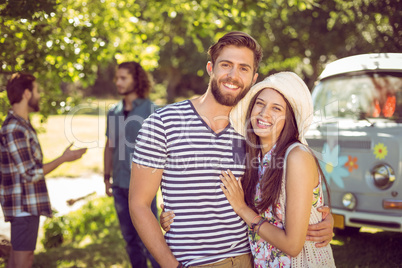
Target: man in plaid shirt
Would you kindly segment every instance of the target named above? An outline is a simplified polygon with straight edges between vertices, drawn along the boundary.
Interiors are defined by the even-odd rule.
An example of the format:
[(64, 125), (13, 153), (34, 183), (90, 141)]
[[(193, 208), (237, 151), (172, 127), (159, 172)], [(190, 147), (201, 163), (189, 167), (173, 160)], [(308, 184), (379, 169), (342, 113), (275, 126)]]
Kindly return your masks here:
[(7, 116), (0, 131), (0, 198), (5, 220), (11, 222), (11, 241), (12, 247), (9, 260), (8, 267), (32, 267), (33, 257), (37, 239), (40, 215), (51, 217), (52, 213), (44, 175), (50, 172), (63, 163), (79, 159), (86, 152), (86, 148), (75, 150), (70, 150), (71, 145), (65, 150), (61, 156), (46, 164), (42, 163), (43, 158), (41, 148), (35, 131), (29, 121), (29, 113), (39, 111), (39, 99), (38, 86), (35, 81), (35, 77), (29, 74), (16, 73), (12, 75), (7, 84), (7, 95), (12, 107)]

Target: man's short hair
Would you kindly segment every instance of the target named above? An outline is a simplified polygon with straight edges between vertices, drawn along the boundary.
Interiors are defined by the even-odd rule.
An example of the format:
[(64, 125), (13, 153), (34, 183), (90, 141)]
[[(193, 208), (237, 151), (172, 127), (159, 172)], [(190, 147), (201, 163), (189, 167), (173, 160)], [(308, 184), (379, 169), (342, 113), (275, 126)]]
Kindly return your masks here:
[(223, 48), (227, 46), (232, 45), (239, 47), (246, 47), (253, 51), (254, 55), (254, 73), (257, 73), (258, 67), (263, 55), (262, 48), (255, 39), (246, 33), (238, 31), (234, 31), (226, 34), (218, 40), (218, 42), (211, 46), (207, 52), (213, 65), (215, 62)]
[(118, 69), (127, 69), (128, 71), (131, 75), (133, 79), (134, 83), (134, 87), (135, 91), (139, 98), (147, 98), (151, 89), (153, 85), (153, 82), (151, 77), (142, 67), (139, 63), (132, 61), (128, 62), (124, 62), (118, 65)]
[(14, 73), (8, 81), (6, 87), (7, 95), (11, 105), (15, 103), (19, 103), (22, 99), (23, 94), (26, 88), (32, 92), (33, 88), (33, 84), (36, 79), (33, 75), (25, 73), (17, 72), (19, 73)]

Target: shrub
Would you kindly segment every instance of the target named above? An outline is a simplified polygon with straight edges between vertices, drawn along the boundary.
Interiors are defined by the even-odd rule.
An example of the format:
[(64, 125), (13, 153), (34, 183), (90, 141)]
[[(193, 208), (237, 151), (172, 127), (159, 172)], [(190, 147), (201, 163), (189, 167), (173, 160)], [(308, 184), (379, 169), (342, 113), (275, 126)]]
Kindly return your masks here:
[(119, 224), (113, 203), (113, 198), (106, 197), (102, 197), (91, 200), (80, 209), (63, 216), (56, 216), (52, 218), (48, 218), (45, 222), (44, 227), (44, 238), (42, 239), (42, 243), (45, 249), (55, 248), (60, 246), (64, 243), (75, 245), (85, 242), (95, 241), (105, 236), (110, 234), (111, 230), (116, 233), (117, 236), (121, 236), (119, 230)]

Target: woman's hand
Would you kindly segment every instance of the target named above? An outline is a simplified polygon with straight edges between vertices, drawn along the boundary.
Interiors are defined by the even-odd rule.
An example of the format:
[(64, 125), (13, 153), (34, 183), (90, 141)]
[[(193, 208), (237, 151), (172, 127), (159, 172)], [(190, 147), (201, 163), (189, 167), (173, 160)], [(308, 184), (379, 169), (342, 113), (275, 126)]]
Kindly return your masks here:
[(221, 186), (220, 186), (223, 192), (236, 213), (240, 216), (240, 211), (245, 208), (247, 208), (247, 206), (244, 200), (244, 194), (241, 183), (241, 178), (237, 179), (235, 177), (231, 171), (227, 170), (226, 172), (222, 170), (222, 175), (220, 175), (220, 178), (222, 182)]
[(173, 223), (173, 219), (175, 216), (173, 211), (164, 212), (164, 205), (162, 204), (160, 204), (162, 211), (160, 215), (160, 224), (162, 228), (165, 232), (167, 232), (171, 229), (170, 228), (171, 223)]

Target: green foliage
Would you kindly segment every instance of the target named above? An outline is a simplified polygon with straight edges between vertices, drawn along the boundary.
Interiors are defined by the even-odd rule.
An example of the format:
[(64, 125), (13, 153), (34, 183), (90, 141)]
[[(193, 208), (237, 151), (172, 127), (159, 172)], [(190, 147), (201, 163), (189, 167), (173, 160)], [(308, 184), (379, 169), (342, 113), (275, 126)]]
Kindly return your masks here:
[[(6, 91), (0, 91), (0, 124), (4, 121), (7, 114), (6, 115), (6, 111), (10, 108), (9, 103), (7, 97)], [(1, 112), (4, 111), (3, 113)]]
[(66, 226), (64, 219), (62, 216), (50, 222), (46, 223), (44, 227), (45, 229), (44, 240), (43, 238), (42, 243), (45, 249), (55, 248), (61, 246), (64, 240), (64, 231), (63, 231)]
[(346, 42), (351, 44), (345, 49), (352, 50), (357, 53), (363, 50), (376, 50), (373, 52), (401, 52), (402, 44), (402, 40), (400, 37), (402, 34), (402, 26), (400, 20), (402, 13), (402, 0), (386, 0), (382, 1), (372, 0), (357, 0), (353, 1), (341, 0), (335, 0), (335, 10), (338, 12), (331, 12), (331, 17), (328, 21), (328, 26), (331, 30), (334, 25), (339, 24), (345, 27), (354, 29), (357, 34), (356, 36), (349, 35)]
[(0, 16), (8, 16), (16, 18), (21, 18), (32, 17), (37, 12), (43, 11), (44, 12), (49, 13), (54, 11), (56, 4), (56, 0), (38, 0), (34, 1), (24, 0), (15, 1), (9, 0), (1, 0), (0, 5), (2, 8), (0, 12)]
[(120, 237), (118, 221), (114, 208), (112, 198), (105, 197), (92, 200), (86, 204), (79, 210), (75, 211), (63, 216), (47, 219), (44, 225), (44, 236), (42, 243), (45, 249), (49, 249), (59, 247), (64, 243), (73, 246), (78, 246), (81, 242), (90, 243), (112, 233)]
[(166, 104), (166, 99), (167, 97), (166, 92), (166, 88), (164, 85), (160, 84), (156, 84), (153, 89), (150, 93), (150, 99), (154, 100), (154, 101), (157, 105), (162, 106)]
[[(67, 0), (11, 1), (1, 0), (0, 5), (0, 57), (1, 61), (0, 74), (7, 75), (16, 71), (25, 71), (34, 73), (45, 92), (43, 103), (48, 104), (55, 101), (58, 105), (47, 108), (43, 107), (43, 115), (61, 111), (60, 103), (68, 96), (75, 97), (76, 91), (63, 88), (64, 83), (73, 84), (79, 92), (93, 86), (96, 78), (103, 75), (98, 70), (123, 61), (138, 60), (146, 70), (152, 71), (157, 83), (166, 87), (167, 102), (171, 102), (178, 96), (188, 97), (189, 93), (203, 94), (209, 77), (205, 74), (206, 52), (209, 46), (226, 32), (236, 30), (248, 32), (259, 41), (265, 52), (259, 73), (261, 78), (273, 72), (285, 70), (296, 71), (311, 86), (327, 62), (343, 57), (360, 53), (379, 52), (398, 52), (402, 51), (401, 0), (355, 0), (268, 0), (256, 1), (248, 0), (198, 1), (176, 0), (171, 1), (143, 0), (118, 1), (114, 0)], [(0, 106), (0, 119), (4, 113), (4, 107)]]
[(44, 235), (42, 241), (45, 251), (36, 251), (33, 266), (33, 268), (83, 267), (97, 267), (102, 268), (113, 267), (130, 268), (130, 263), (125, 248), (125, 242), (122, 237), (117, 216), (114, 209), (113, 198), (107, 197), (101, 197), (90, 200), (78, 210), (63, 216), (46, 219), (44, 226)]
[[(147, 69), (155, 67), (157, 60), (157, 48), (144, 43), (142, 39), (130, 38), (149, 26), (145, 24), (137, 24), (130, 21), (133, 15), (126, 11), (134, 5), (133, 1), (120, 2), (109, 0), (96, 1), (72, 0), (62, 1), (42, 0), (38, 1), (17, 1), (21, 12), (14, 11), (16, 1), (7, 1), (0, 5), (0, 33), (0, 56), (1, 62), (0, 73), (7, 78), (12, 73), (19, 71), (29, 72), (35, 75), (44, 92), (41, 106), (43, 114), (60, 113), (60, 103), (65, 100), (66, 96), (75, 97), (70, 91), (63, 91), (63, 83), (74, 84), (76, 88), (84, 88), (94, 83), (98, 68), (107, 65), (116, 58), (145, 60), (141, 64)], [(118, 56), (123, 48), (124, 57)], [(1, 118), (6, 111), (2, 109), (0, 114)], [(56, 102), (55, 107), (48, 104)], [(23, 11), (29, 9), (29, 13)]]

